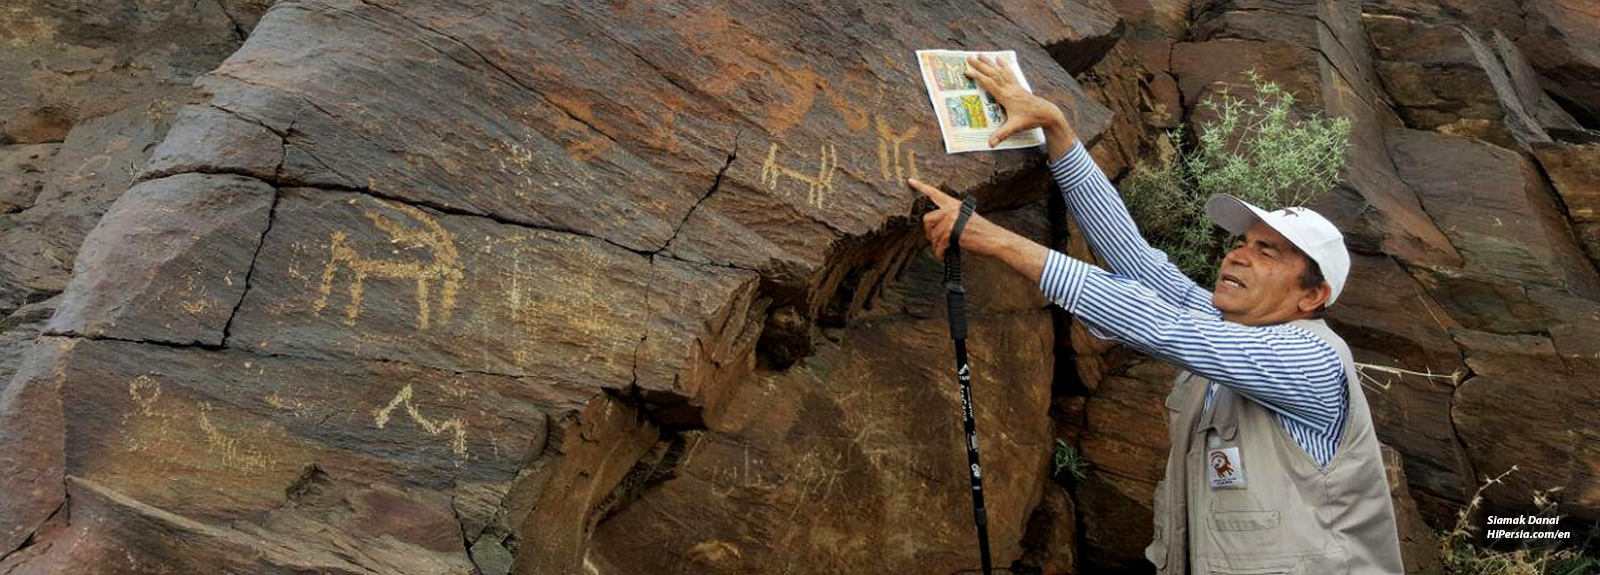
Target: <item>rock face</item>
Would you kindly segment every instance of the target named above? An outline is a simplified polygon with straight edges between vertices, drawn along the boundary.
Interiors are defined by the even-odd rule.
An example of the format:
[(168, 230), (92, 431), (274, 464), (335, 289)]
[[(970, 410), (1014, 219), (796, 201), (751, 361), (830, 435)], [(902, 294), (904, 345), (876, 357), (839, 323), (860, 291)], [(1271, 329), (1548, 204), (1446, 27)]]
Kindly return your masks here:
[[(65, 288), (80, 245), (111, 203), (126, 190), (153, 147), (161, 141), (181, 104), (197, 94), (190, 84), (238, 48), (250, 23), (270, 2), (206, 2), (102, 0), (25, 0), (11, 3), (0, 17), (0, 78), (6, 78), (0, 97), (0, 203), (0, 288), (0, 314), (10, 314), (21, 306), (48, 299)], [(16, 364), (0, 362), (0, 374), (10, 373)]]
[[(978, 198), (986, 216), (1039, 242), (1093, 260), (1033, 151), (944, 156), (911, 55), (920, 47), (1015, 48), (1036, 92), (1063, 105), (1098, 163), (1114, 179), (1140, 161), (1172, 153), (1160, 132), (1205, 116), (1196, 104), (1257, 72), (1296, 93), (1299, 110), (1351, 118), (1353, 135), (1343, 182), (1314, 205), (1341, 226), (1356, 257), (1351, 283), (1329, 319), (1352, 345), (1385, 452), (1413, 571), (1437, 568), (1427, 530), (1452, 520), (1482, 476), (1520, 467), (1484, 504), (1499, 513), (1525, 512), (1532, 490), (1550, 489), (1573, 521), (1600, 522), (1596, 411), (1600, 404), (1600, 215), (1596, 215), (1600, 18), (1581, 2), (1184, 2), (1153, 0), (883, 4), (753, 2), (532, 3), (365, 0), (215, 1), (26, 0), (0, 14), (0, 135), (0, 437), (0, 572), (11, 573), (957, 573), (978, 567), (940, 275), (917, 225), (922, 207), (902, 181), (914, 176)], [(1025, 280), (990, 260), (967, 262), (977, 416), (995, 564), (1018, 573), (1140, 573), (1167, 442), (1164, 400), (1176, 369), (1093, 337)], [(1059, 438), (1088, 464), (1085, 481), (1052, 478), (1049, 459)]]
[[(926, 45), (1016, 47), (1036, 91), (1067, 105), (1085, 138), (1102, 132), (1111, 113), (1085, 96), (1066, 68), (1091, 66), (1115, 42), (1118, 21), (1108, 7), (1085, 3), (1098, 17), (1041, 19), (1029, 3), (992, 2), (992, 19), (965, 20), (957, 3), (916, 8), (747, 4), (616, 5), (287, 1), (262, 14), (242, 47), (193, 73), (200, 96), (164, 108), (166, 123), (112, 149), (129, 151), (103, 189), (120, 197), (86, 239), (53, 317), (0, 396), (0, 468), (13, 478), (0, 492), (0, 569), (15, 573), (305, 572), (466, 573), (721, 572), (958, 571), (978, 564), (937, 263), (926, 252), (905, 178), (913, 175), (979, 197), (986, 214), (1043, 242), (1051, 238), (1037, 151), (942, 157), (912, 57)], [(1054, 367), (1052, 318), (1033, 283), (987, 261), (969, 266), (978, 411), (995, 560), (1007, 566), (1022, 556), (1024, 532), (1043, 495), (1054, 426), (1048, 416)], [(48, 112), (9, 112), (6, 164), (29, 178), (4, 187), (5, 206), (44, 205), (58, 179), (37, 166), (78, 152), (34, 143), (60, 133)], [(264, 5), (209, 5), (229, 31), (244, 32)]]

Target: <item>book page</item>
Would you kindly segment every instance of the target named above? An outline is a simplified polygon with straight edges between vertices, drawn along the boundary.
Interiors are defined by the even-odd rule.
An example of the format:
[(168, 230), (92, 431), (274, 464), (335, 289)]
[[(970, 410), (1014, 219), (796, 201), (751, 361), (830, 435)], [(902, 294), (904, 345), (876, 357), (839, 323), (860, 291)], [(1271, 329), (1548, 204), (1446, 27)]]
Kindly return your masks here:
[(1037, 128), (1016, 133), (992, 148), (987, 144), (989, 139), (1005, 121), (1004, 109), (993, 98), (965, 74), (968, 67), (965, 59), (974, 55), (998, 56), (1002, 64), (1010, 68), (1022, 87), (1031, 93), (1031, 89), (1021, 71), (1014, 51), (985, 52), (944, 50), (918, 50), (916, 54), (925, 84), (938, 119), (947, 154), (1020, 148), (1042, 145), (1045, 141), (1043, 131)]

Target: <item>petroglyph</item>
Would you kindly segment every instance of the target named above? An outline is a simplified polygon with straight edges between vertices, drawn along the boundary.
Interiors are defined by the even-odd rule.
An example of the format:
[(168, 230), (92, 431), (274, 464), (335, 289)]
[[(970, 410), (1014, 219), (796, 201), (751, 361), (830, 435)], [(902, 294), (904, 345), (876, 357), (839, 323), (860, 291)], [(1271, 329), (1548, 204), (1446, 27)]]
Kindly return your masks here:
[(406, 384), (386, 406), (374, 412), (376, 428), (383, 429), (390, 420), (391, 414), (396, 407), (404, 405), (406, 414), (430, 435), (438, 435), (449, 429), (453, 431), (452, 450), (458, 458), (466, 458), (466, 425), (460, 418), (453, 417), (445, 420), (434, 420), (423, 416), (412, 401), (413, 389), (412, 384)]
[(741, 492), (750, 493), (765, 493), (773, 491), (778, 487), (778, 482), (763, 475), (763, 460), (758, 457), (752, 462), (748, 445), (742, 447), (741, 462), (727, 468), (712, 468), (711, 491), (716, 497), (725, 498), (737, 495)]
[(826, 504), (839, 481), (847, 472), (844, 463), (844, 456), (837, 451), (829, 450), (826, 455), (815, 450), (806, 453), (795, 463), (787, 482), (798, 486), (799, 492), (786, 522), (792, 522), (799, 510)]
[(137, 407), (139, 413), (148, 416), (154, 415), (153, 409), (161, 394), (161, 385), (148, 375), (140, 375), (130, 382), (128, 388), (132, 400)]
[(884, 181), (902, 181), (907, 178), (920, 178), (917, 168), (914, 150), (906, 149), (902, 152), (902, 144), (920, 133), (921, 128), (915, 125), (897, 135), (890, 124), (880, 116), (876, 122), (878, 137), (878, 151), (880, 172)]
[(501, 143), (496, 143), (505, 153), (499, 157), (499, 166), (502, 172), (511, 174), (521, 179), (524, 186), (530, 188), (536, 185), (535, 176), (538, 170), (535, 164), (535, 157), (532, 151), (518, 143), (514, 142), (509, 144)]
[(809, 205), (819, 208), (824, 207), (828, 197), (833, 191), (833, 178), (838, 162), (836, 146), (830, 143), (821, 144), (818, 156), (818, 167), (815, 175), (804, 173), (779, 162), (779, 144), (773, 143), (762, 166), (760, 180), (769, 190), (777, 191), (783, 178), (787, 177), (806, 186), (806, 200)]
[[(140, 415), (157, 421), (157, 427), (152, 430), (128, 434), (128, 448), (132, 451), (147, 451), (161, 453), (172, 448), (164, 446), (173, 439), (168, 433), (174, 430), (186, 428), (187, 424), (174, 428), (172, 422), (195, 421), (197, 429), (209, 452), (219, 457), (224, 464), (246, 470), (265, 469), (276, 463), (263, 451), (227, 434), (212, 421), (209, 415), (213, 408), (208, 402), (198, 402), (196, 414), (191, 418), (181, 404), (162, 403), (162, 385), (150, 375), (140, 375), (129, 382), (128, 391), (135, 409), (123, 415), (122, 422), (126, 427), (131, 416)], [(167, 408), (158, 410), (158, 402)]]
[(225, 463), (245, 469), (264, 469), (270, 466), (271, 462), (262, 450), (244, 443), (239, 440), (224, 433), (209, 420), (208, 413), (213, 409), (209, 403), (200, 402), (197, 420), (210, 452), (219, 456)]
[(420, 329), (429, 329), (434, 313), (431, 303), (431, 285), (436, 281), (439, 285), (437, 316), (440, 322), (449, 320), (463, 276), (453, 236), (433, 218), (421, 210), (405, 204), (391, 203), (392, 207), (404, 213), (421, 225), (421, 229), (409, 227), (397, 220), (369, 211), (364, 214), (373, 225), (387, 234), (391, 245), (409, 249), (426, 249), (433, 257), (427, 262), (371, 258), (361, 255), (349, 242), (349, 236), (343, 231), (334, 232), (330, 238), (330, 255), (323, 272), (318, 297), (313, 303), (313, 312), (320, 313), (327, 305), (338, 272), (342, 267), (351, 274), (344, 316), (346, 325), (353, 325), (360, 314), (365, 283), (369, 278), (378, 279), (412, 280), (416, 282), (417, 320)]

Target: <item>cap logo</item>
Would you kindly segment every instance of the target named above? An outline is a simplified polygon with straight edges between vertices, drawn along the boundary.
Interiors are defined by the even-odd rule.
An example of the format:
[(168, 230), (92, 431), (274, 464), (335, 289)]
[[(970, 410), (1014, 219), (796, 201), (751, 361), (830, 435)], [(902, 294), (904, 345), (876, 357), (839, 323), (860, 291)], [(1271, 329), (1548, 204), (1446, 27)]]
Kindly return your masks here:
[(1298, 216), (1298, 212), (1292, 209), (1286, 207), (1281, 210), (1285, 215), (1290, 216)]

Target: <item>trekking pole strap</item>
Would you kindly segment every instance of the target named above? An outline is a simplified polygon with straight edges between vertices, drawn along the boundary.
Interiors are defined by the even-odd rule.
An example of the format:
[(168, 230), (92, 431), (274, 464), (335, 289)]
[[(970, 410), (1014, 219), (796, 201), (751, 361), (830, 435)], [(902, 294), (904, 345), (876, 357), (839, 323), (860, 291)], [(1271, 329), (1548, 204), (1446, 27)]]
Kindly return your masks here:
[(975, 211), (977, 202), (975, 196), (968, 195), (963, 202), (950, 236), (950, 244), (944, 253), (945, 265), (944, 285), (947, 291), (947, 305), (952, 337), (958, 340), (965, 340), (967, 332), (966, 319), (964, 308), (964, 297), (965, 289), (962, 282), (962, 270), (960, 248), (960, 238), (968, 221)]

